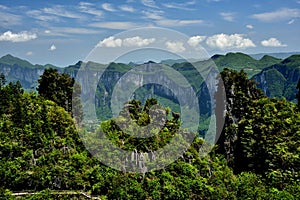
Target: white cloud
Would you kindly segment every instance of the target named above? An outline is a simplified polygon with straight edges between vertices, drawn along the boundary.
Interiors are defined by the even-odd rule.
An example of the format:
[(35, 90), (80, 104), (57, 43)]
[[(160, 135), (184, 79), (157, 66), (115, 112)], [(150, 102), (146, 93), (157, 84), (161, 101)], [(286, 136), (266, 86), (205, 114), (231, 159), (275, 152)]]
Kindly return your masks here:
[(185, 48), (182, 42), (175, 42), (167, 41), (165, 44), (167, 48), (168, 49), (172, 52), (178, 53), (181, 52), (185, 51)]
[(261, 44), (266, 47), (284, 47), (288, 45), (286, 45), (281, 43), (278, 39), (274, 38), (268, 38), (270, 39), (261, 41)]
[(156, 11), (145, 11), (141, 12), (146, 16), (144, 18), (148, 19), (159, 20), (164, 19), (162, 16), (163, 12), (164, 13), (163, 11), (159, 11), (155, 10)]
[(136, 46), (140, 47), (142, 46), (146, 46), (154, 42), (155, 42), (155, 38), (145, 38), (145, 39), (138, 36), (134, 36), (136, 37), (127, 38), (126, 37), (123, 41), (124, 46)]
[(98, 10), (94, 8), (94, 4), (86, 2), (80, 2), (79, 4), (79, 8), (80, 12), (85, 13), (96, 16), (97, 17), (101, 17), (103, 16), (103, 12), (100, 10)]
[(94, 6), (95, 4), (88, 2), (80, 2), (79, 5), (82, 6)]
[(6, 32), (1, 35), (0, 36), (0, 41), (4, 41), (17, 42), (24, 42), (38, 38), (37, 37), (37, 35), (33, 33), (34, 34), (30, 33), (27, 33), (29, 32), (25, 31), (18, 33), (13, 33), (10, 31), (8, 31)]
[(207, 38), (206, 43), (209, 46), (213, 48), (226, 49), (230, 49), (235, 48), (242, 49), (250, 47), (255, 47), (255, 44), (248, 38), (244, 38), (244, 35), (240, 34), (233, 34), (229, 35), (222, 33), (220, 34), (214, 35)]
[(106, 38), (99, 42), (96, 46), (99, 47), (97, 46), (104, 47), (121, 47), (122, 45), (122, 40), (118, 38), (115, 39), (113, 36), (109, 36), (111, 37)]
[(198, 44), (206, 39), (206, 36), (193, 36), (189, 38), (188, 43), (190, 46), (196, 47)]
[(187, 20), (169, 19), (164, 17), (161, 15), (165, 12), (161, 11), (145, 11), (142, 13), (146, 16), (143, 18), (150, 19), (158, 26), (171, 27), (175, 27), (191, 25), (196, 24), (202, 24), (205, 22), (202, 20)]
[(253, 25), (249, 24), (245, 26), (247, 27), (245, 28), (252, 29), (255, 27)]
[(235, 14), (231, 12), (221, 12), (220, 14), (223, 18), (225, 21), (233, 22), (235, 20), (234, 17)]
[(21, 16), (20, 16), (13, 14), (5, 12), (1, 12), (0, 10), (0, 24), (1, 24), (0, 26), (5, 27), (10, 27), (12, 26), (21, 24), (22, 19)]
[(283, 8), (272, 12), (268, 12), (256, 14), (252, 15), (252, 18), (265, 22), (274, 22), (278, 21), (289, 20), (293, 18), (300, 18), (300, 9), (293, 9), (287, 8)]
[(117, 10), (115, 9), (114, 9), (112, 5), (108, 3), (103, 3), (102, 6), (103, 9), (107, 11), (114, 12)]
[(58, 16), (68, 18), (78, 19), (82, 19), (83, 17), (83, 16), (77, 13), (73, 12), (71, 12), (67, 10), (62, 6), (61, 5), (57, 5), (52, 7), (47, 8), (43, 8), (42, 11), (45, 13)]
[(205, 22), (202, 20), (181, 20), (165, 19), (161, 19), (156, 21), (156, 24), (160, 26), (164, 26), (173, 27), (184, 26), (196, 24), (202, 24)]
[(66, 34), (96, 34), (102, 31), (99, 31), (91, 29), (82, 28), (66, 27), (53, 27), (50, 32), (51, 33), (56, 33), (61, 34), (59, 33)]
[(0, 5), (0, 9), (3, 10), (8, 10), (10, 8), (6, 7), (8, 6)]
[(289, 24), (289, 25), (294, 23), (296, 21), (294, 19), (290, 20), (287, 24)]
[(32, 56), (33, 54), (33, 52), (31, 51), (29, 51), (25, 54), (28, 56)]
[(153, 0), (141, 0), (141, 3), (146, 6), (149, 7), (154, 8), (158, 8), (156, 5), (155, 1)]
[(133, 7), (125, 5), (122, 5), (118, 7), (123, 11), (130, 12), (134, 12), (135, 10)]
[(97, 46), (104, 47), (113, 47), (111, 48), (117, 47), (128, 46), (126, 47), (136, 46), (140, 47), (149, 45), (150, 44), (154, 42), (155, 42), (156, 39), (154, 38), (142, 38), (139, 36), (131, 37), (122, 39), (113, 37), (114, 36), (110, 36), (110, 37), (104, 39), (97, 44)]
[(113, 21), (115, 22), (101, 22), (93, 23), (89, 24), (90, 26), (100, 28), (112, 29), (121, 30), (125, 30), (135, 28), (141, 27), (143, 25), (131, 22), (119, 22)]
[(51, 51), (53, 51), (57, 49), (55, 45), (53, 43), (48, 50)]
[(196, 9), (193, 8), (188, 7), (192, 5), (193, 5), (197, 2), (193, 1), (187, 1), (189, 2), (179, 3), (173, 3), (175, 2), (169, 3), (164, 3), (163, 6), (165, 6), (167, 8), (177, 9), (182, 10), (186, 10), (191, 11)]
[(58, 22), (60, 21), (59, 17), (51, 15), (46, 15), (42, 13), (44, 12), (37, 10), (29, 10), (31, 11), (27, 11), (26, 14), (31, 17), (41, 21), (51, 21)]

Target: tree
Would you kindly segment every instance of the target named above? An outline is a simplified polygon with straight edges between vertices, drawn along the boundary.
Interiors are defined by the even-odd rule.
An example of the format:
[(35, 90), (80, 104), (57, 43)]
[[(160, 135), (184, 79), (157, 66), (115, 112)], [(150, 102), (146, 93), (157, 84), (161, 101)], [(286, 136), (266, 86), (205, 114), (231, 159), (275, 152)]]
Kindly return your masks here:
[[(226, 159), (231, 167), (234, 167), (234, 163), (235, 158), (239, 152), (237, 148), (238, 133), (237, 130), (238, 122), (241, 120), (248, 108), (248, 105), (254, 100), (264, 97), (262, 91), (256, 88), (256, 84), (253, 80), (249, 80), (246, 73), (242, 70), (241, 72), (225, 68), (220, 74), (223, 81), (223, 89), (219, 83), (218, 88), (216, 95), (217, 100), (216, 104), (217, 120), (220, 120), (220, 117), (225, 117), (225, 123), (222, 131), (218, 141), (217, 142), (218, 148), (217, 152), (226, 156)], [(224, 102), (219, 101), (225, 99), (225, 109), (224, 106)], [(221, 114), (221, 112), (225, 111), (225, 116)], [(225, 94), (221, 94), (224, 90)]]
[(300, 124), (300, 116), (296, 109), (296, 105), (285, 100), (270, 99), (264, 96), (261, 91), (255, 87), (255, 83), (247, 78), (244, 72), (236, 72), (231, 70), (225, 69), (221, 74), (224, 84), (226, 95), (226, 106), (225, 125), (218, 143), (217, 153), (220, 153), (224, 155), (228, 163), (233, 169), (236, 174), (247, 171), (250, 171), (259, 175), (266, 179), (270, 185), (279, 189), (283, 189), (288, 185), (293, 183), (299, 181), (299, 150), (300, 134), (299, 130)]
[(73, 89), (72, 102), (72, 115), (75, 119), (78, 125), (81, 126), (81, 122), (83, 121), (83, 106), (81, 100), (81, 85), (77, 82), (75, 82), (74, 85)]
[(11, 82), (7, 85), (4, 86), (5, 80), (5, 75), (1, 76), (1, 86), (2, 86), (0, 90), (0, 115), (5, 113), (7, 115), (12, 116), (12, 119), (19, 123), (24, 119), (24, 114), (22, 111), (21, 103), (22, 105), (21, 96), (23, 95), (24, 91), (20, 82), (21, 81), (17, 81), (16, 83)]
[(5, 85), (6, 81), (5, 75), (2, 73), (0, 73), (0, 88), (1, 88)]
[(297, 86), (298, 91), (299, 90), (297, 95), (298, 99), (298, 109), (300, 109), (300, 78), (299, 78)]
[[(56, 69), (48, 68), (50, 69), (45, 69), (44, 73), (38, 81), (39, 85), (37, 89), (39, 93), (39, 95), (45, 98), (46, 99), (53, 101), (70, 113), (72, 113), (72, 98), (75, 81), (73, 77), (72, 79), (68, 74), (62, 73), (64, 74), (60, 74)], [(76, 94), (80, 94), (80, 88), (77, 83), (76, 90)], [(80, 103), (77, 97), (75, 101), (78, 105)], [(79, 113), (78, 109), (80, 109), (77, 105), (76, 111), (77, 109), (77, 113)]]
[(299, 177), (300, 167), (299, 155), (300, 153), (300, 133), (299, 129), (300, 125), (300, 116), (296, 109), (296, 105), (285, 100), (263, 98), (253, 102), (239, 123), (238, 130), (239, 134), (238, 149), (240, 153), (236, 161), (239, 165), (239, 171), (251, 171), (262, 175), (267, 179), (269, 183), (281, 189), (285, 187), (285, 185), (295, 181), (300, 181)]

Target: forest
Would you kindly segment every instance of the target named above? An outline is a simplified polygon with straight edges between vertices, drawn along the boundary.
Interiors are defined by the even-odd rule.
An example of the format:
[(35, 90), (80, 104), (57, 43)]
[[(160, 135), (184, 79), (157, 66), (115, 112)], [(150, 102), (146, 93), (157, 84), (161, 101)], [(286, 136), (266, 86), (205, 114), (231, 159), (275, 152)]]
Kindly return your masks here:
[[(92, 198), (107, 199), (271, 199), (285, 200), (300, 199), (300, 94), (298, 93), (298, 103), (289, 101), (284, 98), (270, 98), (258, 88), (256, 82), (248, 77), (245, 72), (224, 68), (220, 74), (225, 86), (226, 102), (225, 124), (222, 130), (222, 134), (210, 153), (204, 156), (199, 156), (199, 148), (206, 142), (200, 137), (196, 137), (188, 149), (179, 159), (162, 169), (143, 173), (124, 172), (110, 168), (99, 161), (86, 149), (78, 133), (84, 131), (77, 123), (82, 121), (80, 97), (72, 99), (73, 88), (80, 93), (80, 86), (67, 74), (59, 72), (55, 69), (49, 68), (44, 71), (38, 82), (37, 92), (24, 90), (19, 82), (7, 82), (5, 76), (1, 74), (0, 83), (0, 199), (87, 199)], [(153, 137), (141, 139), (137, 139), (130, 135), (124, 133), (116, 124), (117, 119), (113, 118), (105, 121), (100, 125), (112, 142), (125, 150), (135, 150), (141, 152), (157, 149), (166, 145), (180, 129), (180, 119), (173, 115), (170, 108), (162, 108), (169, 116), (165, 122), (163, 128)], [(155, 99), (148, 99), (144, 104), (137, 100), (132, 100), (126, 103), (130, 108), (130, 117), (136, 120), (138, 125), (145, 125), (149, 123), (149, 109), (159, 102)], [(300, 92), (300, 81), (297, 88)]]

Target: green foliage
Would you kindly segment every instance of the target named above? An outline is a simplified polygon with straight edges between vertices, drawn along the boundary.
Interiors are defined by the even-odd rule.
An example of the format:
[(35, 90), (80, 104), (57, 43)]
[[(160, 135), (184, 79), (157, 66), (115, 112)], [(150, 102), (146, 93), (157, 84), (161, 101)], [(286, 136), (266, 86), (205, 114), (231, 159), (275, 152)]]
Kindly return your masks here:
[(252, 173), (247, 172), (243, 172), (237, 176), (237, 195), (239, 198), (240, 199), (246, 200), (259, 199), (264, 199), (268, 196), (266, 196), (267, 190), (266, 186), (263, 181), (263, 180), (259, 175)]
[(65, 108), (66, 111), (71, 112), (72, 108), (72, 95), (73, 91), (74, 79), (69, 76), (70, 75), (64, 74), (60, 74), (56, 69), (48, 68), (50, 69), (46, 69), (41, 77), (42, 78), (38, 80), (39, 84), (37, 91), (38, 91), (40, 96), (44, 97), (46, 99), (53, 101), (62, 107)]
[(300, 74), (300, 55), (293, 55), (276, 64), (265, 68), (258, 74), (253, 77), (258, 83), (259, 81), (258, 87), (263, 89), (263, 90), (269, 97), (286, 98), (287, 100), (296, 102), (296, 95), (297, 91), (296, 87)]
[[(300, 141), (299, 133), (300, 121), (300, 114), (294, 104), (285, 100), (271, 99), (264, 97), (255, 87), (254, 83), (248, 80), (243, 72), (238, 73), (231, 70), (224, 70), (221, 74), (224, 82), (226, 94), (226, 103), (225, 125), (222, 134), (218, 143), (218, 152), (224, 155), (228, 163), (233, 169), (236, 174), (243, 172), (250, 172), (254, 173), (260, 177), (259, 179), (244, 173), (240, 174), (241, 181), (244, 180), (243, 176), (250, 176), (250, 183), (242, 183), (248, 185), (257, 181), (257, 185), (261, 185), (260, 180), (269, 183), (263, 187), (266, 194), (271, 195), (271, 199), (285, 198), (286, 199), (292, 199), (294, 194), (289, 193), (286, 188), (300, 181), (299, 171)], [(252, 199), (256, 195), (258, 199), (265, 199), (265, 196), (259, 196), (257, 193), (258, 189), (253, 188), (252, 193), (246, 191), (246, 198)]]
[(2, 73), (0, 73), (0, 88), (1, 88), (5, 85), (6, 81), (5, 75)]
[[(87, 193), (99, 196), (103, 199), (268, 199), (300, 199), (299, 176), (300, 134), (299, 130), (300, 122), (300, 116), (295, 104), (283, 100), (269, 99), (256, 89), (254, 81), (249, 81), (245, 73), (226, 70), (220, 74), (224, 81), (227, 100), (225, 126), (221, 141), (230, 143), (217, 143), (226, 150), (230, 149), (230, 153), (219, 151), (224, 155), (219, 155), (213, 150), (207, 155), (201, 155), (201, 147), (208, 145), (202, 139), (197, 137), (178, 160), (160, 170), (143, 173), (127, 173), (118, 171), (104, 165), (94, 157), (83, 147), (77, 131), (85, 133), (84, 129), (76, 129), (75, 122), (70, 113), (53, 101), (43, 99), (40, 95), (24, 92), (20, 83), (11, 83), (7, 85), (1, 84), (0, 143), (0, 199), (16, 199), (12, 194), (18, 191), (29, 191), (37, 194), (21, 196), (25, 199), (85, 199), (78, 191), (83, 191)], [(157, 115), (150, 116), (154, 106), (163, 113), (171, 114), (171, 109), (156, 105), (158, 100), (150, 99), (143, 104), (137, 100), (127, 102), (119, 117), (105, 121), (101, 125), (104, 132), (114, 144), (125, 150), (135, 150), (139, 152), (146, 152), (163, 147), (172, 140), (177, 132), (181, 131), (179, 119), (170, 117), (158, 120), (164, 126), (153, 137), (143, 138), (137, 138), (125, 133), (119, 126), (126, 125), (129, 119), (133, 121), (140, 127), (147, 127)], [(126, 130), (138, 134), (130, 122)], [(113, 160), (113, 152), (108, 152), (107, 160)], [(204, 117), (204, 123), (208, 123)]]
[(300, 109), (300, 79), (299, 77), (298, 83), (296, 88), (298, 89), (298, 92), (296, 96), (298, 99), (298, 105), (297, 103), (299, 111)]
[[(168, 112), (168, 110), (162, 108), (157, 105), (157, 99), (148, 99), (143, 107), (141, 102), (137, 100), (132, 100), (127, 103), (124, 108), (119, 117), (115, 119), (110, 120), (103, 122), (101, 126), (103, 131), (110, 139), (114, 144), (120, 146), (122, 149), (131, 151), (136, 150), (139, 152), (146, 152), (152, 150), (156, 150), (166, 145), (173, 137), (179, 129), (180, 121), (175, 119), (163, 119), (163, 114)], [(156, 130), (141, 129), (139, 130), (146, 130), (137, 132), (136, 124), (139, 127), (144, 127), (148, 125), (154, 121), (163, 125), (160, 131)], [(156, 105), (157, 112), (152, 116), (153, 118), (150, 117), (150, 109)], [(146, 137), (150, 130), (154, 135), (150, 137)], [(133, 137), (134, 133), (135, 135), (139, 134), (139, 137)], [(145, 138), (142, 136), (145, 135)], [(160, 126), (158, 123), (158, 127)]]
[(285, 87), (285, 85), (287, 81), (285, 78), (278, 70), (274, 69), (269, 69), (265, 75), (266, 76), (266, 80), (272, 80), (272, 85), (271, 83), (268, 87), (267, 96), (271, 97), (272, 98), (274, 97), (279, 98), (283, 96), (283, 92)]
[(15, 199), (11, 196), (12, 192), (8, 189), (4, 189), (4, 188), (0, 186), (0, 199), (8, 199), (6, 200)]
[(42, 99), (32, 93), (23, 93), (18, 84), (11, 83), (6, 86), (1, 88), (1, 94), (5, 93), (5, 98), (1, 98), (2, 111), (0, 122), (0, 178), (1, 180), (0, 187), (9, 188), (16, 191), (32, 189), (55, 188), (73, 188), (78, 183), (68, 183), (72, 180), (67, 178), (76, 175), (68, 174), (64, 171), (71, 171), (70, 163), (66, 162), (72, 154), (76, 153), (77, 150), (82, 150), (82, 146), (77, 135), (74, 121), (66, 111), (51, 101)]
[(249, 111), (245, 114), (243, 118), (239, 123), (238, 127), (239, 135), (238, 148), (240, 152), (236, 162), (241, 163), (239, 166), (239, 170), (249, 170), (262, 175), (267, 178), (270, 184), (279, 188), (284, 188), (286, 183), (287, 184), (294, 181), (300, 181), (300, 164), (299, 160), (300, 150), (300, 133), (299, 129), (300, 125), (300, 114), (294, 110), (296, 110), (296, 105), (283, 100), (269, 99), (265, 98), (253, 102), (249, 107)]
[(257, 60), (248, 55), (241, 53), (229, 53), (225, 55), (214, 55), (212, 58), (216, 64), (220, 71), (221, 71), (227, 68), (232, 69), (238, 71), (242, 70), (246, 71), (250, 78), (251, 77), (260, 72), (262, 69), (278, 63), (282, 60), (274, 58), (270, 56), (265, 56), (259, 60)]
[[(75, 114), (77, 123), (80, 123), (82, 121), (83, 117), (82, 105), (80, 100), (81, 88), (79, 84), (75, 82), (74, 78), (71, 78), (67, 73), (60, 74), (56, 69), (51, 68), (45, 69), (44, 73), (38, 81), (39, 83), (37, 90), (40, 96), (46, 99), (53, 101), (66, 110), (67, 112)], [(73, 105), (73, 110), (71, 109)]]
[[(247, 78), (247, 75), (244, 71), (238, 72), (229, 69), (225, 69), (221, 73), (221, 77), (223, 81), (224, 86), (219, 86), (216, 96), (217, 98), (217, 108), (221, 106), (222, 107), (223, 102), (220, 96), (224, 96), (226, 103), (225, 107), (220, 109), (219, 117), (225, 117), (225, 124), (220, 137), (217, 143), (219, 147), (218, 149), (218, 153), (224, 154), (231, 167), (234, 167), (234, 160), (238, 152), (235, 151), (238, 137), (237, 124), (241, 119), (247, 111), (249, 104), (254, 100), (264, 97), (263, 93), (258, 89), (257, 89), (254, 81)], [(224, 110), (226, 110), (225, 116), (221, 116)], [(223, 91), (225, 91), (225, 94), (219, 94)], [(226, 87), (223, 90), (219, 87)]]

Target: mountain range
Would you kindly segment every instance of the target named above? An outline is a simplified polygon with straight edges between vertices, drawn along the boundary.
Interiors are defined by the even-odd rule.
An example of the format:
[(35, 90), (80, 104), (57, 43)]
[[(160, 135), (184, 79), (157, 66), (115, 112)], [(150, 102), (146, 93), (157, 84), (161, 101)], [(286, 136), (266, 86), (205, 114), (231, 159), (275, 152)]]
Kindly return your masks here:
[[(288, 100), (292, 101), (296, 101), (296, 86), (300, 76), (300, 54), (292, 55), (284, 59), (275, 57), (268, 55), (256, 54), (257, 59), (253, 58), (256, 56), (240, 53), (229, 53), (225, 55), (215, 55), (211, 57), (214, 62), (220, 71), (227, 67), (238, 71), (243, 70), (258, 83), (258, 87), (262, 89), (268, 97), (275, 97), (279, 98), (284, 97)], [(44, 65), (32, 64), (27, 61), (8, 54), (0, 58), (0, 73), (3, 73), (6, 77), (7, 81), (15, 81), (19, 80), (24, 88), (28, 90), (34, 90), (38, 84), (37, 81), (40, 77), (46, 68), (54, 68), (61, 72), (69, 73), (72, 77), (75, 77), (77, 72), (82, 65), (93, 65), (96, 67), (101, 64), (93, 63), (84, 63), (81, 61), (73, 65), (62, 68), (49, 64)], [(113, 86), (127, 71), (138, 65), (134, 63), (125, 64), (121, 63), (111, 63), (108, 68), (109, 73), (105, 73), (103, 79), (104, 85), (98, 85), (99, 90), (103, 89), (103, 94), (98, 94), (99, 99), (104, 98), (105, 94), (110, 93)], [(197, 92), (201, 91), (202, 80), (198, 80), (195, 76), (196, 75), (195, 70), (191, 65), (198, 65), (206, 61), (196, 61), (193, 63), (189, 63), (182, 60), (165, 60), (158, 64), (169, 66), (183, 74), (192, 84), (196, 88)], [(161, 87), (155, 86), (156, 94), (161, 94), (167, 91)], [(284, 54), (278, 54), (281, 58)], [(154, 62), (149, 62), (150, 64)]]

